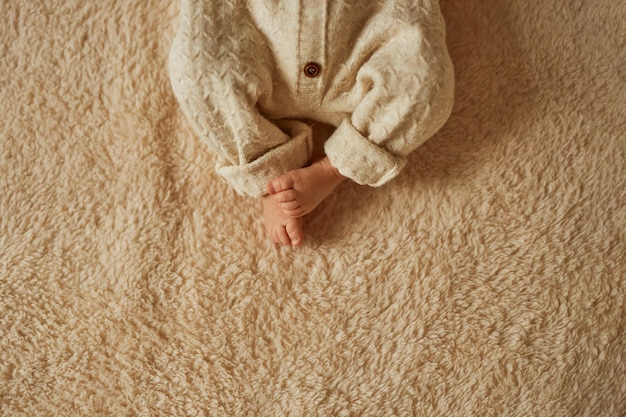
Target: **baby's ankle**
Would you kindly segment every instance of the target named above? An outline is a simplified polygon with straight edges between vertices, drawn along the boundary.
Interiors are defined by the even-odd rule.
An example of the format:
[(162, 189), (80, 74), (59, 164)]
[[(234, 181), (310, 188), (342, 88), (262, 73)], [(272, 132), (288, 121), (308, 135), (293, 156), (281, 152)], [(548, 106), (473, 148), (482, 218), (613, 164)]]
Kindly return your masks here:
[(317, 162), (322, 165), (326, 172), (330, 174), (333, 177), (341, 181), (345, 180), (347, 178), (341, 174), (337, 168), (332, 165), (328, 157), (326, 155), (325, 157), (321, 159), (321, 160)]

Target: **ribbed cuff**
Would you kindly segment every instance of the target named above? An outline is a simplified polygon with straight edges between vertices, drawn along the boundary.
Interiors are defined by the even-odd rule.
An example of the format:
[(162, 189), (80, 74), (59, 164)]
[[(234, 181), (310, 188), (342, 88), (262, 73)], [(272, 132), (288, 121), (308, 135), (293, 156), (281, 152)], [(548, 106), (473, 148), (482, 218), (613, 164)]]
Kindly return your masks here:
[(217, 171), (239, 194), (259, 197), (267, 194), (267, 184), (273, 179), (289, 171), (306, 166), (312, 154), (312, 132), (310, 127), (303, 123), (299, 123), (291, 129), (292, 139), (264, 154), (252, 162), (242, 165), (225, 165), (220, 161), (217, 165)]
[(348, 119), (344, 119), (334, 133), (327, 141), (324, 147), (325, 152), (333, 166), (343, 175), (362, 185), (381, 186), (397, 176), (406, 163), (406, 158), (395, 156), (389, 153), (381, 147), (371, 142), (357, 131), (352, 125)]

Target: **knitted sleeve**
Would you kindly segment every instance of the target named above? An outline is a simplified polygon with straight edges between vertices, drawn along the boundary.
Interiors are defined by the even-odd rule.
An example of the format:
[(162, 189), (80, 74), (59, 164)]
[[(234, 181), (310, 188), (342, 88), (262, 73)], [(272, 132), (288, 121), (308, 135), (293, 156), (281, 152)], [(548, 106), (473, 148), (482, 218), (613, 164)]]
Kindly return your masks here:
[[(388, 35), (378, 46), (357, 73), (357, 87), (365, 92), (351, 115), (345, 119), (325, 144), (325, 151), (333, 165), (344, 175), (360, 184), (379, 186), (394, 178), (406, 163), (406, 156), (433, 135), (440, 128), (450, 115), (453, 101), (454, 80), (452, 64), (446, 48), (444, 23), (438, 7), (424, 8), (418, 5), (418, 10), (388, 16), (384, 22)], [(417, 18), (410, 23), (403, 17), (410, 13), (417, 13)], [(397, 1), (396, 5), (406, 2)]]
[[(288, 171), (305, 165), (312, 151), (311, 129), (305, 124), (292, 121), (280, 122), (280, 126), (273, 123), (260, 113), (257, 104), (261, 96), (270, 94), (272, 89), (270, 52), (261, 35), (251, 23), (244, 7), (237, 7), (237, 2), (217, 2), (202, 0), (182, 0), (181, 7), (179, 29), (170, 52), (169, 63), (170, 78), (175, 95), (194, 129), (217, 157), (217, 171), (238, 193), (257, 197), (266, 193), (266, 185), (272, 179)], [(233, 27), (233, 20), (239, 23)]]

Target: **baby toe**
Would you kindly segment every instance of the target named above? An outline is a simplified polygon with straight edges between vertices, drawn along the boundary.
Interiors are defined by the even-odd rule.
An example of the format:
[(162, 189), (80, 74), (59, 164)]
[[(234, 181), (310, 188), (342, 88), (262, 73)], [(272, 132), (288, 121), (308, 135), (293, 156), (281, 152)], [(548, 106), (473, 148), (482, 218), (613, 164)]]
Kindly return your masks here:
[(287, 189), (287, 190), (274, 194), (274, 199), (279, 203), (281, 203), (293, 201), (297, 200), (298, 195), (296, 191), (293, 189)]
[(289, 235), (284, 227), (281, 227), (277, 229), (273, 232), (274, 237), (272, 240), (276, 243), (284, 245), (291, 245), (292, 243)]
[(284, 215), (289, 219), (295, 219), (302, 218), (305, 214), (306, 216), (306, 211), (301, 207), (298, 207), (294, 209), (282, 209)]
[(298, 201), (294, 200), (292, 201), (282, 202), (278, 204), (283, 212), (286, 210), (295, 210), (299, 208), (300, 208), (300, 204)]
[(267, 190), (269, 194), (276, 194), (290, 189), (294, 187), (294, 182), (290, 175), (285, 174), (272, 180), (268, 183)]
[(292, 246), (301, 246), (304, 241), (304, 233), (302, 229), (302, 225), (301, 222), (296, 221), (292, 222), (288, 222), (285, 228), (287, 233), (289, 236)]

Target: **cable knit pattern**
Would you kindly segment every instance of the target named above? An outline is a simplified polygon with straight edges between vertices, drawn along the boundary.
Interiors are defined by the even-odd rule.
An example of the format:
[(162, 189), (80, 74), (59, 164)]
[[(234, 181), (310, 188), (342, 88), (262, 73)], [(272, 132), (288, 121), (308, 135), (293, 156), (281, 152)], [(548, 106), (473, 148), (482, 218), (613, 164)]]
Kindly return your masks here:
[[(325, 152), (342, 174), (361, 184), (379, 186), (394, 178), (405, 164), (407, 155), (435, 133), (447, 119), (451, 111), (453, 98), (453, 68), (445, 45), (445, 29), (437, 0), (408, 1), (277, 2), (265, 0), (236, 0), (217, 2), (205, 0), (182, 0), (180, 27), (171, 50), (169, 63), (172, 86), (181, 105), (198, 134), (218, 156), (218, 171), (239, 193), (257, 196), (264, 194), (267, 182), (277, 176), (306, 164), (312, 153), (311, 129), (302, 119), (326, 122), (338, 128), (325, 144)], [(320, 72), (315, 78), (305, 75), (304, 68), (311, 61), (319, 66)]]

